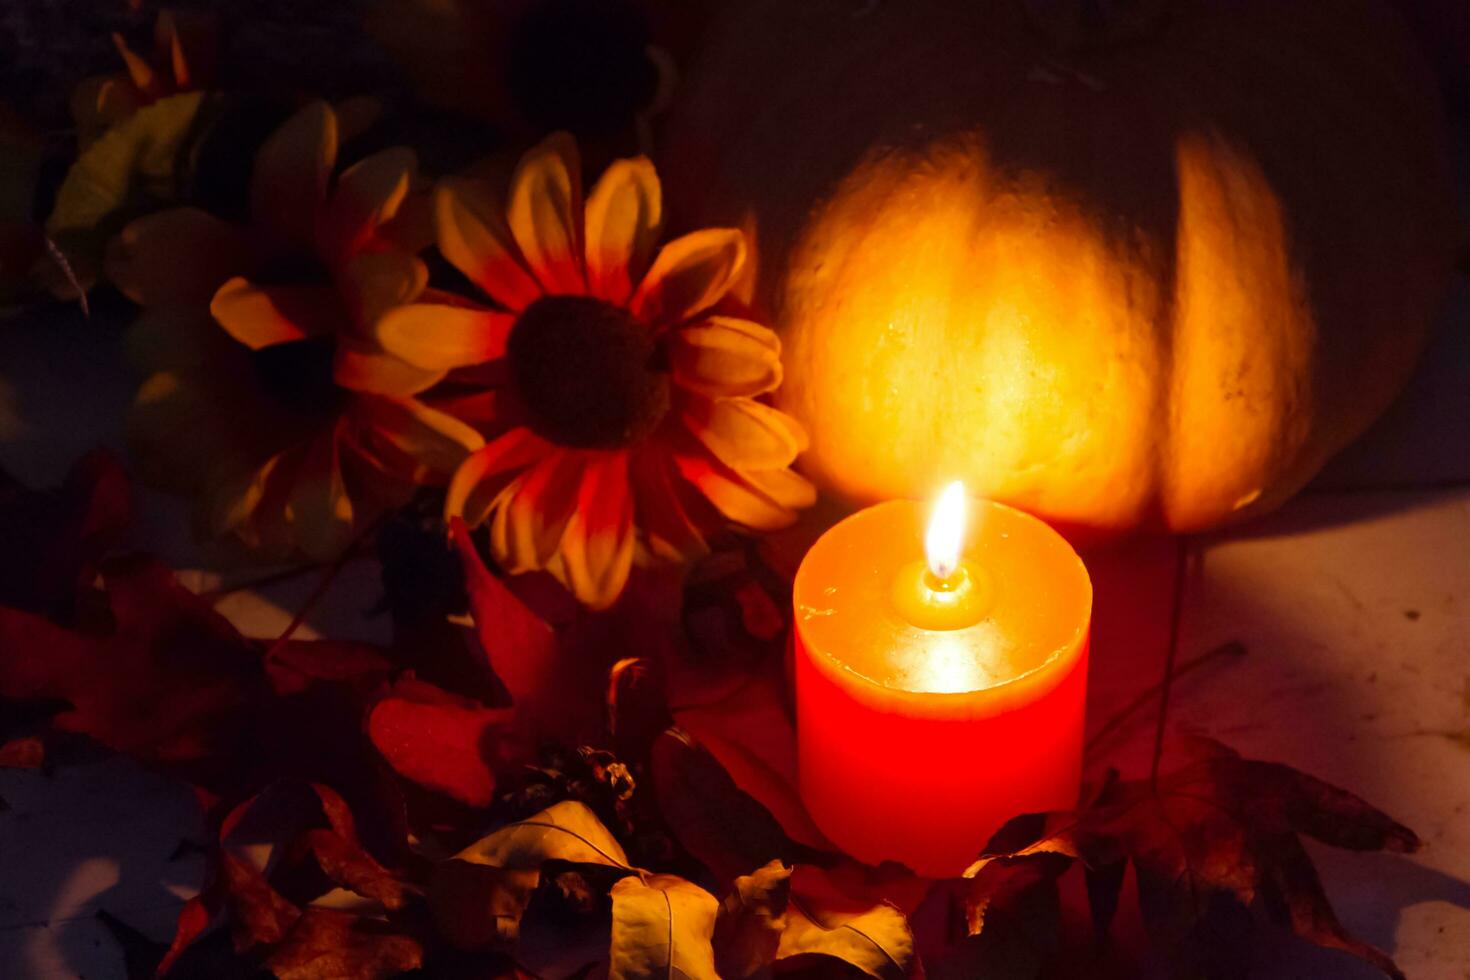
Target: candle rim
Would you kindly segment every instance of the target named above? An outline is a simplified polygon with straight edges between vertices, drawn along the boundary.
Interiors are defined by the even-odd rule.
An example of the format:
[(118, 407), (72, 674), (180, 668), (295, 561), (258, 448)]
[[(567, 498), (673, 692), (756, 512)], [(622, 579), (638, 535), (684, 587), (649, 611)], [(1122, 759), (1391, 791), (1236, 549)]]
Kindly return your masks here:
[[(1094, 592), (1090, 574), (1075, 547), (1047, 522), (1025, 510), (997, 500), (975, 496), (966, 491), (966, 499), (970, 507), (991, 506), (1010, 512), (1025, 521), (1038, 525), (1061, 541), (1081, 573), (1080, 579), (1085, 591), (1083, 615), (1070, 632), (1048, 652), (1028, 668), (989, 685), (956, 691), (923, 690), (886, 683), (840, 659), (822, 646), (802, 642), (803, 647), (817, 656), (816, 661), (840, 673), (860, 680), (864, 685), (888, 697), (895, 696), (921, 698), (931, 704), (935, 698), (957, 702), (972, 698), (977, 693), (996, 691), (1024, 685), (1033, 678), (1052, 669), (1068, 652), (1077, 655), (1088, 645), (1092, 619)], [(888, 506), (908, 504), (922, 507), (927, 503), (923, 498), (905, 497), (891, 499), (854, 511), (827, 528), (812, 546), (811, 551), (820, 546), (821, 540), (871, 510)], [(793, 595), (800, 596), (800, 583), (807, 566), (804, 559), (793, 578)], [(806, 611), (817, 616), (827, 614), (821, 609), (805, 603), (796, 607), (798, 612)], [(792, 643), (796, 642), (803, 622), (799, 615), (792, 622)], [(930, 633), (950, 632), (929, 630), (909, 624), (911, 628)]]

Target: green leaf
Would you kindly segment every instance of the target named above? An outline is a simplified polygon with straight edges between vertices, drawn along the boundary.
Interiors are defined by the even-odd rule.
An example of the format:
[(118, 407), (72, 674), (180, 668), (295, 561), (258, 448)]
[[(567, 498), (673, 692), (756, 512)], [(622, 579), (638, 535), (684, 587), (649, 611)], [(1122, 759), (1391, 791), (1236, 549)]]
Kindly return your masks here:
[(456, 856), (459, 861), (514, 869), (533, 869), (552, 859), (632, 870), (623, 848), (586, 805), (577, 801), (563, 801), (526, 819), (511, 824), (471, 845)]
[(187, 162), (187, 149), (206, 94), (193, 92), (168, 97), (143, 109), (108, 132), (86, 149), (72, 166), (57, 193), (55, 205), (46, 225), (46, 232), (63, 249), (84, 286), (95, 281), (106, 239), (126, 220), (175, 199), (181, 172)]
[(748, 876), (737, 877), (731, 891), (721, 903), (715, 929), (714, 942), (720, 976), (727, 980), (742, 980), (755, 975), (770, 965), (776, 957), (781, 937), (787, 926), (787, 911), (790, 893), (791, 870), (776, 859)]
[(670, 875), (622, 878), (612, 889), (612, 917), (609, 980), (651, 980), (655, 978), (685, 978), (689, 980), (721, 980), (716, 971), (712, 943), (719, 905), (714, 896), (686, 880)]

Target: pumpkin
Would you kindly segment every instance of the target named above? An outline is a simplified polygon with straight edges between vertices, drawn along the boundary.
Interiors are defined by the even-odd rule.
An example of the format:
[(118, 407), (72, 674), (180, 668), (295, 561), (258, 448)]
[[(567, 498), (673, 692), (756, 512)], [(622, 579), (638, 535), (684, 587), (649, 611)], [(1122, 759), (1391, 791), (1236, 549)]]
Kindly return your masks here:
[(785, 381), (777, 402), (806, 425), (812, 441), (801, 465), (822, 488), (852, 503), (930, 494), (947, 479), (1039, 514), (1084, 537), (1149, 526), (1190, 532), (1270, 508), (1292, 494), (1383, 410), (1408, 377), (1448, 286), (1459, 236), (1441, 115), (1432, 84), (1395, 13), (1379, 2), (1283, 3), (1278, 0), (746, 0), (728, 5), (692, 69), (665, 138), (672, 212), (692, 221), (742, 225), (753, 241), (749, 300), (772, 317), (783, 337)]

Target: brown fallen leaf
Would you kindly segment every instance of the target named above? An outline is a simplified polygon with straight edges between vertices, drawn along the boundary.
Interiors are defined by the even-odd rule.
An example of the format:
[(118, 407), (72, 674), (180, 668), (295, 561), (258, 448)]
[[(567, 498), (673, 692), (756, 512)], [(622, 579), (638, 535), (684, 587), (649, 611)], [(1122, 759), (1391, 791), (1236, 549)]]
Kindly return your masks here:
[(784, 703), (784, 692), (780, 681), (768, 672), (751, 677), (716, 701), (675, 707), (673, 714), (677, 726), (690, 734), (715, 757), (741, 789), (766, 807), (792, 839), (816, 849), (834, 850), (807, 813), (797, 790), (795, 730)]
[(390, 910), (402, 909), (410, 891), (400, 879), (377, 861), (362, 845), (358, 838), (354, 819), (345, 801), (336, 791), (319, 783), (311, 787), (316, 794), (329, 827), (309, 830), (303, 835), (302, 844), (313, 853), (323, 872), (331, 879), (359, 895), (374, 899)]
[(709, 892), (677, 876), (651, 874), (622, 878), (611, 889), (612, 905), (609, 980), (659, 980), (676, 977), (685, 980), (718, 980), (712, 943), (719, 903)]
[(307, 908), (267, 959), (265, 964), (279, 980), (384, 980), (423, 966), (423, 949), (418, 941), (397, 931), (387, 923), (335, 910)]
[(520, 920), (541, 880), (541, 866), (549, 861), (596, 865), (634, 873), (620, 844), (584, 803), (564, 800), (523, 820), (516, 821), (479, 840), (436, 868), (430, 883), (430, 904), (441, 932), (457, 949), (476, 950), (508, 946), (518, 939)]
[(61, 487), (37, 491), (22, 487), (0, 472), (0, 553), (6, 557), (0, 564), (0, 604), (52, 617), (60, 623), (70, 624), (78, 594), (91, 587), (100, 558), (123, 544), (132, 519), (131, 484), (119, 459), (109, 451), (96, 450), (76, 460)]
[(273, 946), (282, 940), (301, 914), (297, 907), (278, 893), (256, 868), (231, 853), (221, 852), (218, 871), (236, 950), (242, 952), (262, 946)]
[(466, 848), (454, 857), (460, 861), (512, 869), (536, 869), (549, 860), (559, 860), (575, 863), (600, 865), (632, 871), (623, 848), (586, 804), (575, 801), (563, 801), (529, 818), (512, 823)]
[(1155, 941), (1182, 967), (1220, 961), (1238, 951), (1233, 938), (1249, 921), (1244, 912), (1259, 898), (1271, 919), (1311, 943), (1348, 952), (1400, 980), (1403, 975), (1387, 955), (1347, 933), (1336, 918), (1299, 834), (1347, 849), (1413, 852), (1421, 843), (1414, 833), (1355, 796), (1282, 764), (1243, 759), (1222, 744), (1206, 739), (1189, 739), (1185, 764), (1157, 780), (1112, 781), (1093, 803), (1081, 811), (1019, 817), (998, 832), (997, 839), (1012, 845), (1019, 836), (1027, 843), (984, 855), (965, 873), (973, 882), (966, 904), (972, 932), (984, 930), (999, 887), (1012, 879), (1011, 873), (997, 873), (992, 867), (1041, 859), (1081, 860), (1088, 870), (1094, 918), (1105, 925), (1116, 905), (1126, 863), (1135, 868), (1144, 923)]
[(870, 904), (851, 898), (823, 869), (802, 865), (794, 870), (791, 880), (786, 929), (781, 936), (777, 952), (777, 960), (816, 954), (835, 958), (879, 980), (900, 980), (915, 974), (919, 968), (912, 934), (903, 912), (889, 903)]
[(787, 926), (787, 910), (790, 893), (791, 870), (779, 861), (773, 861), (749, 875), (738, 877), (720, 905), (713, 941), (719, 975), (726, 980), (744, 980), (765, 971), (776, 958), (781, 937)]
[(742, 790), (714, 757), (684, 731), (676, 728), (668, 730), (654, 742), (651, 766), (660, 811), (679, 842), (720, 880), (732, 880), (749, 869), (779, 859), (791, 863), (816, 859), (818, 852), (792, 841), (770, 811)]
[(180, 586), (169, 569), (155, 559), (137, 556), (105, 562), (101, 575), (108, 609), (102, 620), (76, 629), (64, 628), (31, 612), (0, 606), (0, 698), (62, 700), (70, 706), (52, 718), (55, 728), (90, 736), (105, 745), (150, 763), (180, 767), (239, 751), (243, 727), (266, 690), (260, 659), (253, 646), (208, 604)]
[(514, 868), (508, 869), (451, 858), (437, 866), (431, 876), (428, 894), (430, 907), (439, 931), (452, 946), (470, 951), (512, 947), (519, 937), (520, 922), (541, 879), (540, 869)]

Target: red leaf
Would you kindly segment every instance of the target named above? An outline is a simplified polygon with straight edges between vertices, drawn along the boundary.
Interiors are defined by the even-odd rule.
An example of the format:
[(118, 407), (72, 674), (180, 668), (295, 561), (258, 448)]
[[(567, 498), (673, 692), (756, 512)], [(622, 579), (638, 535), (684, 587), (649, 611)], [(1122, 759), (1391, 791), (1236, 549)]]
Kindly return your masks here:
[(480, 647), (512, 700), (512, 725), (529, 746), (550, 738), (571, 745), (597, 741), (606, 729), (603, 715), (607, 669), (630, 644), (627, 616), (640, 576), (634, 576), (619, 605), (606, 614), (592, 615), (579, 610), (571, 624), (559, 631), (553, 630), (484, 565), (462, 521), (452, 521), (450, 530), (464, 568), (466, 589)]
[(166, 975), (185, 951), (209, 926), (212, 920), (212, 914), (208, 906), (207, 891), (186, 901), (180, 912), (174, 936), (169, 947), (157, 969), (158, 977)]
[(422, 966), (423, 950), (418, 941), (395, 931), (389, 924), (335, 910), (307, 908), (267, 960), (267, 965), (279, 980), (383, 980)]
[(0, 768), (37, 769), (43, 764), (45, 756), (44, 744), (41, 739), (34, 737), (24, 737), (11, 740), (0, 746)]
[(205, 602), (180, 586), (166, 567), (151, 558), (135, 558), (112, 563), (103, 571), (112, 622), (88, 631), (65, 629), (35, 615), (9, 607), (0, 610), (0, 696), (19, 699), (60, 699), (71, 705), (53, 720), (57, 728), (91, 736), (106, 745), (151, 762), (177, 763), (201, 760), (234, 745), (250, 706), (263, 691), (261, 663), (252, 646)]
[(456, 698), (426, 683), (405, 679), (371, 709), (367, 723), (368, 736), (393, 769), (408, 779), (474, 807), (487, 806), (493, 798), (496, 781), (494, 765), (503, 751), (502, 734), (511, 712), (507, 709), (490, 709), (468, 699)]
[(260, 646), (273, 650), (264, 668), (276, 693), (283, 695), (298, 693), (315, 681), (349, 682), (365, 692), (387, 678), (393, 667), (378, 648), (368, 644), (346, 641), (320, 640), (290, 640), (278, 645), (271, 641), (262, 641)]
[(131, 521), (131, 492), (127, 475), (117, 458), (108, 451), (97, 450), (76, 461), (62, 487), (43, 491), (26, 490), (17, 484), (0, 485), (0, 553), (6, 556), (0, 567), (0, 604), (69, 619), (77, 592), (91, 585), (99, 559), (122, 544)]

